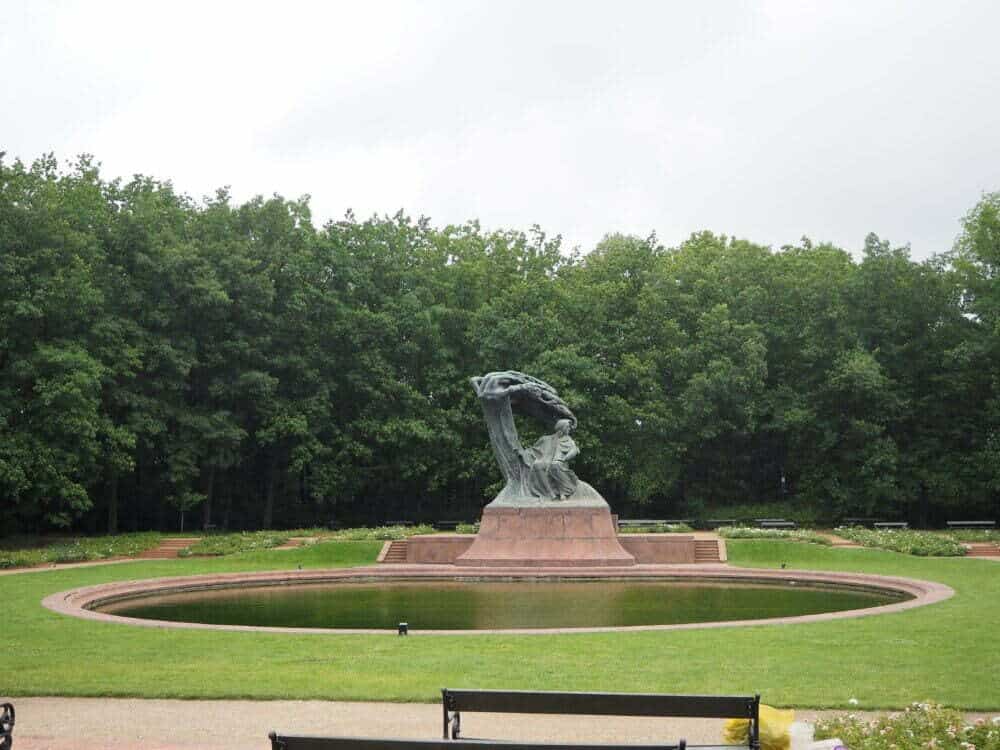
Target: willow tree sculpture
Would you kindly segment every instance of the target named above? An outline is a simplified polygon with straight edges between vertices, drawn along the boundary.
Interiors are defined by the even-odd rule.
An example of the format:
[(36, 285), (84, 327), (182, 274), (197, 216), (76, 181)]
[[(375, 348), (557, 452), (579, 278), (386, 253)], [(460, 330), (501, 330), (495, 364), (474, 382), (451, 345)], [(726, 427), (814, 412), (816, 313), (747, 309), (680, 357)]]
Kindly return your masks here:
[[(528, 505), (565, 502), (587, 505), (607, 505), (593, 488), (578, 479), (567, 464), (580, 453), (570, 434), (577, 427), (577, 419), (552, 386), (541, 380), (517, 371), (501, 371), (470, 379), (483, 408), (492, 448), (506, 483), (492, 505)], [(514, 410), (538, 420), (550, 432), (529, 448), (523, 446), (518, 435), (514, 419)]]

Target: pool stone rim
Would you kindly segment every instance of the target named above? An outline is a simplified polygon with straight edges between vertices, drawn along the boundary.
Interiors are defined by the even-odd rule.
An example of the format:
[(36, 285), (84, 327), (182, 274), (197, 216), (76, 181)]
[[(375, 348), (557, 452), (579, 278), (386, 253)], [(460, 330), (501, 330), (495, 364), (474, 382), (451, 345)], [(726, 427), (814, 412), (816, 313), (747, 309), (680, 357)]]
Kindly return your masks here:
[(786, 569), (732, 568), (725, 564), (703, 565), (638, 565), (628, 569), (588, 568), (460, 568), (450, 565), (384, 565), (337, 569), (290, 570), (198, 575), (112, 582), (62, 591), (43, 598), (42, 605), (53, 612), (94, 621), (142, 627), (293, 634), (338, 635), (397, 635), (396, 629), (318, 628), (228, 625), (134, 618), (95, 611), (95, 607), (152, 596), (220, 589), (298, 584), (350, 582), (462, 580), (527, 581), (611, 580), (686, 581), (761, 583), (810, 583), (871, 592), (901, 593), (913, 598), (874, 607), (785, 617), (654, 625), (458, 630), (410, 630), (410, 635), (537, 635), (682, 630), (709, 628), (796, 624), (888, 614), (937, 603), (952, 597), (955, 592), (948, 586), (934, 581), (869, 574)]

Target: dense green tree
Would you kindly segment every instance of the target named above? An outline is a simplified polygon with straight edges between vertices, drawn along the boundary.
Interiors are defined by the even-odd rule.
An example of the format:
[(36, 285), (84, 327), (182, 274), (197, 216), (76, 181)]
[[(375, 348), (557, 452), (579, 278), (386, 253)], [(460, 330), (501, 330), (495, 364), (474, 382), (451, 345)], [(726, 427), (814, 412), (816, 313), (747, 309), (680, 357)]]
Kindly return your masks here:
[[(475, 517), (500, 484), (469, 377), (502, 368), (522, 369), (552, 382), (580, 416), (578, 472), (625, 514), (696, 515), (739, 504), (782, 502), (782, 512), (817, 518), (880, 514), (933, 524), (960, 512), (996, 514), (1000, 476), (1000, 194), (985, 195), (965, 218), (953, 252), (921, 263), (872, 234), (857, 261), (844, 249), (803, 241), (778, 250), (702, 231), (672, 249), (652, 237), (609, 235), (589, 253), (567, 252), (544, 232), (483, 231), (477, 223), (441, 228), (401, 215), (313, 224), (307, 199), (255, 198), (239, 205), (226, 191), (196, 202), (157, 180), (105, 181), (89, 157), (61, 170), (52, 156), (30, 164), (0, 163), (0, 529), (78, 526), (89, 529), (215, 526), (232, 528)], [(526, 420), (520, 425), (528, 442), (540, 429)]]

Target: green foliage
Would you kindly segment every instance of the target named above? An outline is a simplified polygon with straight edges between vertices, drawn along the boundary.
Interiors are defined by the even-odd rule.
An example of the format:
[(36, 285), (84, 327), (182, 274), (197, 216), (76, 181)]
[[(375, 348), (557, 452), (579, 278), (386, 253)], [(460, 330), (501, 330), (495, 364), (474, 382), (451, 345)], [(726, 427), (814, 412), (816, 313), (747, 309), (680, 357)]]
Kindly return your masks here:
[(889, 715), (883, 714), (872, 720), (867, 720), (852, 714), (829, 719), (820, 719), (815, 726), (816, 740), (839, 738), (847, 747), (858, 750), (1000, 750), (1000, 716), (991, 721), (982, 718), (971, 725), (967, 723), (960, 712), (937, 704), (926, 702), (909, 705), (900, 713)]
[(1000, 544), (1000, 529), (956, 529), (947, 531), (947, 535), (953, 539), (960, 542), (968, 542), (993, 543)]
[(499, 479), (468, 377), (512, 366), (551, 381), (579, 416), (577, 472), (627, 517), (785, 517), (804, 523), (874, 515), (908, 518), (919, 526), (964, 512), (996, 516), (1000, 471), (1000, 194), (986, 194), (967, 216), (952, 255), (919, 263), (875, 235), (866, 237), (860, 262), (844, 249), (804, 241), (778, 250), (704, 231), (669, 249), (652, 237), (608, 235), (590, 253), (566, 252), (545, 232), (485, 231), (476, 223), (438, 228), (403, 214), (314, 225), (308, 201), (257, 197), (239, 204), (224, 189), (200, 202), (176, 193), (170, 183), (144, 177), (107, 181), (89, 157), (63, 168), (49, 155), (32, 164), (0, 163), (0, 530), (159, 528), (268, 528), (275, 525), (370, 525), (390, 519), (474, 518), (498, 488)]
[(455, 533), (463, 534), (474, 534), (478, 533), (480, 525), (479, 523), (460, 523), (456, 526)]
[(163, 535), (155, 532), (137, 533), (95, 537), (81, 537), (69, 539), (59, 539), (43, 546), (37, 546), (37, 541), (30, 547), (24, 540), (0, 540), (0, 568), (9, 568), (33, 566), (48, 563), (69, 563), (120, 557), (131, 557), (159, 545)]
[(844, 538), (857, 542), (862, 545), (920, 556), (933, 556), (937, 557), (962, 556), (966, 554), (965, 548), (949, 535), (930, 532), (900, 529), (896, 530), (873, 530), (855, 527), (836, 528), (836, 534)]
[(797, 529), (775, 529), (737, 526), (735, 527), (722, 527), (718, 529), (719, 536), (729, 539), (779, 539), (825, 545), (829, 546), (833, 542), (827, 537), (807, 530)]
[(712, 507), (703, 511), (704, 518), (725, 519), (735, 519), (743, 523), (762, 518), (784, 519), (795, 522), (801, 525), (814, 526), (819, 524), (823, 508), (808, 506), (800, 506), (787, 502), (755, 503), (749, 502)]

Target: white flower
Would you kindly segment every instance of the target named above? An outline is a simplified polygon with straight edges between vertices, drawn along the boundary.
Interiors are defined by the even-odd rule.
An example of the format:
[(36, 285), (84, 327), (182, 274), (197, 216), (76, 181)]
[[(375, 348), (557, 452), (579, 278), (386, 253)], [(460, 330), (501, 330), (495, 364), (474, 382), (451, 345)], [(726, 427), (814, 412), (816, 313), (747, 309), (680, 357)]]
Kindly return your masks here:
[(851, 698), (847, 701), (850, 705), (855, 706), (859, 705), (859, 700), (855, 698)]

